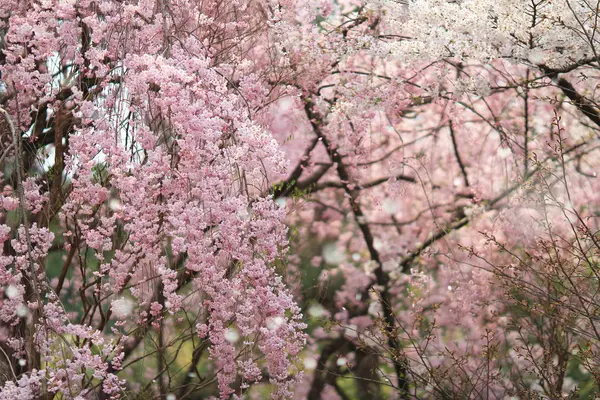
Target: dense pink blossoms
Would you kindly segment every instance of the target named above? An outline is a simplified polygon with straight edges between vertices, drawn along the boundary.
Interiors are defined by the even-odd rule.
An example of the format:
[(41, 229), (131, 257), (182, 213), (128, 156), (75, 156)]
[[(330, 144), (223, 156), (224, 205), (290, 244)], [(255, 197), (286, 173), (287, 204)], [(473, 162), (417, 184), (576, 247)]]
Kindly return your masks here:
[[(230, 87), (224, 72), (238, 65), (236, 52), (246, 48), (239, 40), (209, 44), (216, 38), (251, 29), (252, 24), (269, 24), (269, 17), (253, 19), (246, 5), (233, 4), (223, 16), (222, 4), (143, 2), (46, 1), (45, 2), (3, 2), (0, 13), (3, 18), (5, 62), (0, 67), (9, 98), (5, 105), (17, 129), (36, 131), (19, 146), (28, 147), (52, 134), (54, 154), (34, 165), (39, 177), (20, 182), (9, 175), (6, 182), (16, 182), (16, 188), (3, 199), (4, 212), (22, 218), (18, 232), (3, 256), (2, 283), (11, 293), (0, 305), (4, 340), (15, 356), (28, 357), (24, 372), (31, 365), (37, 367), (3, 392), (12, 399), (20, 387), (19, 398), (39, 398), (45, 391), (83, 399), (99, 386), (111, 399), (125, 395), (125, 381), (115, 375), (122, 367), (123, 358), (135, 353), (142, 329), (157, 330), (162, 341), (178, 340), (177, 335), (197, 332), (213, 362), (221, 396), (228, 397), (238, 376), (250, 383), (261, 378), (265, 370), (280, 396), (288, 396), (296, 372), (292, 362), (304, 344), (302, 315), (272, 265), (284, 253), (287, 242), (282, 210), (264, 193), (269, 179), (285, 173), (285, 161), (274, 138), (251, 119), (239, 90)], [(64, 266), (55, 280), (44, 275), (44, 262), (53, 243), (63, 247)], [(60, 300), (65, 291), (80, 294), (84, 309), (68, 313)], [(25, 337), (32, 342), (7, 339), (22, 323), (34, 330)], [(3, 225), (3, 241), (10, 240), (11, 225)], [(242, 20), (231, 20), (235, 11), (248, 13)], [(269, 329), (262, 328), (275, 318), (279, 324)], [(25, 203), (20, 205), (18, 194), (22, 189)], [(202, 32), (205, 26), (215, 26), (217, 30)], [(50, 224), (52, 232), (36, 224)], [(185, 322), (198, 321), (183, 329)]]

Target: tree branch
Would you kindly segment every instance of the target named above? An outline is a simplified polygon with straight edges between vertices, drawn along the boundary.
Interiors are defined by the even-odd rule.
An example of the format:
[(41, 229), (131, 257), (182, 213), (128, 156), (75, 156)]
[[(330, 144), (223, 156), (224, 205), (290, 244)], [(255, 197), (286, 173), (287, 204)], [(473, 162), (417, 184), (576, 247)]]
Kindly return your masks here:
[(458, 163), (464, 179), (465, 185), (465, 186), (469, 187), (470, 186), (465, 166), (460, 156), (456, 139), (453, 127), (453, 123), (451, 119), (449, 122), (449, 129), (453, 145), (454, 153)]
[(316, 135), (323, 143), (327, 149), (330, 158), (335, 165), (344, 189), (349, 198), (355, 221), (361, 231), (369, 252), (371, 259), (378, 265), (374, 272), (376, 279), (377, 285), (382, 288), (380, 294), (382, 301), (386, 332), (398, 383), (401, 398), (408, 399), (408, 379), (407, 368), (405, 364), (402, 360), (402, 350), (396, 336), (395, 321), (393, 309), (390, 300), (388, 289), (389, 278), (383, 269), (383, 265), (379, 253), (374, 245), (374, 237), (368, 224), (364, 222), (365, 216), (358, 201), (356, 191), (350, 188), (350, 177), (343, 162), (342, 157), (337, 149), (329, 143), (328, 139), (321, 130), (323, 119), (317, 112), (312, 109), (314, 105), (310, 97), (303, 97), (305, 113)]

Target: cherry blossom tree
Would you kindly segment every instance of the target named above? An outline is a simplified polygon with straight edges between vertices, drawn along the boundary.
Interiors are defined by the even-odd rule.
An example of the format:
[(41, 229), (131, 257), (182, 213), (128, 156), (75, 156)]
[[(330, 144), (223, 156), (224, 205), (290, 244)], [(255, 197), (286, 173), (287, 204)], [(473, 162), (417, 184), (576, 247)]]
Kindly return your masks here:
[[(540, 392), (552, 399), (578, 389), (590, 395), (597, 387), (594, 339), (581, 333), (593, 329), (596, 291), (593, 243), (595, 228), (598, 111), (594, 99), (596, 65), (594, 33), (597, 9), (584, 2), (489, 2), (413, 1), (343, 5), (334, 2), (315, 19), (321, 37), (291, 37), (285, 47), (300, 52), (294, 71), (313, 68), (322, 60), (322, 72), (312, 81), (295, 81), (301, 96), (295, 106), (307, 131), (305, 154), (299, 155), (298, 172), (285, 182), (295, 189), (311, 195), (292, 202), (290, 222), (297, 233), (291, 242), (299, 277), (315, 267), (304, 284), (306, 313), (314, 318), (309, 338), (307, 388), (298, 398), (346, 398), (357, 391), (361, 397), (444, 398), (536, 398)], [(556, 309), (561, 302), (571, 303), (569, 318), (559, 319)], [(578, 300), (548, 292), (551, 283), (558, 292), (582, 295)], [(574, 274), (586, 279), (588, 286), (566, 280)], [(561, 256), (543, 257), (540, 250), (554, 249)], [(521, 276), (501, 271), (518, 266)], [(284, 194), (294, 201), (294, 191), (289, 189)], [(355, 378), (354, 387), (343, 382)], [(563, 271), (556, 267), (564, 257)], [(537, 306), (542, 299), (548, 310)]]
[(3, 57), (1, 70), (5, 93), (3, 101), (3, 208), (2, 333), (3, 363), (9, 372), (2, 394), (3, 398), (89, 398), (94, 392), (103, 398), (120, 398), (130, 393), (184, 396), (217, 383), (221, 398), (245, 392), (250, 383), (265, 378), (275, 386), (274, 396), (287, 398), (298, 374), (294, 361), (304, 344), (302, 315), (274, 267), (285, 253), (286, 235), (282, 212), (265, 192), (269, 178), (285, 172), (285, 159), (275, 140), (250, 114), (242, 91), (254, 89), (229, 82), (232, 75), (253, 70), (251, 52), (268, 53), (256, 47), (266, 28), (276, 20), (278, 14), (266, 4), (217, 2), (171, 2), (17, 1), (2, 3)]
[(322, 0), (310, 2), (264, 0), (4, 1), (0, 6), (0, 134), (2, 254), (0, 308), (0, 398), (266, 398), (328, 399), (367, 398), (437, 399), (552, 398), (590, 396), (600, 388), (598, 317), (598, 181), (600, 114), (595, 98), (599, 62), (595, 49), (598, 6), (586, 0), (409, 0)]

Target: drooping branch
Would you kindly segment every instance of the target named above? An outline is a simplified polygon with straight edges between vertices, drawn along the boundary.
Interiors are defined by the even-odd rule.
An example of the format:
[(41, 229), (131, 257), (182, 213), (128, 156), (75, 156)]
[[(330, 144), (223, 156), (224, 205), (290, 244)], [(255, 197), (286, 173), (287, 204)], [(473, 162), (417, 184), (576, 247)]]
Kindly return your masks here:
[(24, 277), (25, 285), (30, 291), (29, 295), (33, 301), (38, 303), (39, 307), (32, 312), (33, 316), (33, 326), (29, 327), (29, 333), (27, 337), (28, 357), (28, 366), (32, 369), (39, 369), (41, 366), (41, 361), (40, 354), (36, 347), (35, 340), (35, 327), (42, 314), (43, 308), (41, 286), (39, 281), (35, 263), (33, 257), (33, 246), (30, 231), (29, 219), (27, 215), (25, 193), (23, 183), (25, 174), (22, 157), (20, 157), (22, 145), (21, 136), (19, 135), (10, 115), (6, 110), (0, 107), (0, 112), (8, 123), (13, 142), (13, 146), (16, 152), (15, 160), (16, 166), (15, 166), (17, 181), (16, 186), (16, 190), (19, 201), (19, 218), (25, 234), (27, 249), (27, 256), (29, 268), (29, 277)]

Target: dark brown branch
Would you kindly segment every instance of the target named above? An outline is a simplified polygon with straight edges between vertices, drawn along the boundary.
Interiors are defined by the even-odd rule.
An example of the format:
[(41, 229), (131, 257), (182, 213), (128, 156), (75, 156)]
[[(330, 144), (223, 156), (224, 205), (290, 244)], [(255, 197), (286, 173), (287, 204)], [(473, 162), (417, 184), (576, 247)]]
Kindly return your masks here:
[(300, 161), (290, 175), (285, 181), (278, 183), (273, 186), (272, 193), (274, 198), (286, 197), (292, 192), (297, 185), (298, 181), (302, 174), (305, 168), (308, 166), (310, 158), (310, 154), (314, 149), (318, 143), (318, 138), (313, 140), (305, 151)]
[(578, 93), (572, 84), (564, 78), (559, 78), (557, 84), (558, 86), (563, 92), (572, 102), (572, 104), (576, 107), (593, 122), (600, 128), (600, 115), (597, 110), (597, 108), (588, 101), (585, 97)]
[(600, 127), (600, 115), (597, 109), (585, 96), (581, 95), (569, 81), (564, 78), (558, 78), (559, 74), (565, 72), (562, 70), (554, 70), (542, 65), (540, 67), (544, 73), (545, 73), (550, 77), (555, 80), (557, 85), (566, 96), (571, 100), (572, 104), (593, 122), (598, 127)]
[(433, 244), (447, 235), (451, 232), (459, 229), (467, 225), (469, 221), (467, 218), (462, 218), (462, 219), (454, 223), (443, 229), (438, 230), (435, 234), (431, 235), (425, 242), (412, 251), (400, 261), (399, 266), (402, 272), (402, 273), (406, 274), (410, 273), (410, 267), (413, 261), (422, 254), (424, 250), (425, 250)]
[(460, 156), (456, 139), (453, 127), (453, 123), (451, 119), (449, 122), (449, 129), (453, 145), (454, 153), (458, 163), (465, 182), (465, 186), (469, 187), (470, 186), (465, 166)]
[(325, 146), (331, 160), (336, 166), (337, 171), (346, 193), (348, 195), (354, 218), (362, 234), (371, 258), (378, 265), (374, 271), (377, 285), (383, 288), (380, 293), (382, 301), (386, 332), (391, 353), (401, 398), (408, 398), (408, 379), (407, 368), (405, 364), (402, 360), (402, 350), (396, 336), (395, 321), (394, 314), (389, 295), (388, 288), (389, 277), (384, 271), (379, 253), (374, 245), (374, 237), (368, 224), (364, 222), (365, 216), (358, 201), (357, 195), (357, 191), (350, 188), (350, 177), (343, 162), (342, 156), (336, 148), (330, 144), (328, 138), (321, 132), (321, 126), (323, 122), (323, 118), (313, 109), (314, 105), (311, 98), (303, 98), (305, 112), (315, 133)]
[(348, 343), (348, 340), (342, 335), (325, 346), (321, 351), (321, 353), (317, 362), (317, 367), (314, 373), (313, 381), (309, 392), (307, 396), (307, 400), (321, 400), (321, 394), (327, 382), (325, 375), (328, 369), (327, 366), (328, 360), (345, 345)]
[(307, 178), (301, 181), (297, 182), (296, 187), (299, 190), (306, 190), (310, 189), (311, 193), (315, 189), (311, 189), (329, 169), (333, 164), (327, 164), (321, 166), (317, 171)]

